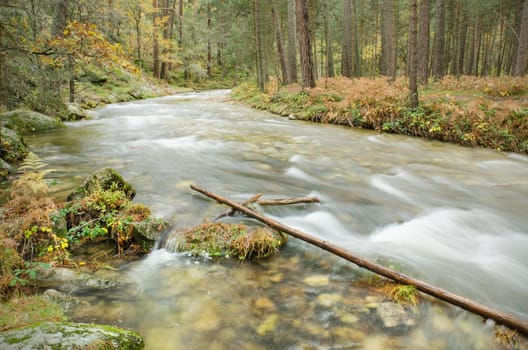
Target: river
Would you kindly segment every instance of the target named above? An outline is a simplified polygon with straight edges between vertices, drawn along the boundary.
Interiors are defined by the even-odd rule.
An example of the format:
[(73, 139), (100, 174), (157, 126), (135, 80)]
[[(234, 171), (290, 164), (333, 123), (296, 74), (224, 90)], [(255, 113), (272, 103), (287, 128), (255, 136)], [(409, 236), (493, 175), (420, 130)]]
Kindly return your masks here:
[[(151, 206), (155, 215), (165, 217), (175, 228), (192, 226), (226, 209), (189, 189), (191, 183), (241, 202), (258, 192), (268, 198), (316, 196), (322, 201), (318, 204), (263, 208), (266, 214), (279, 221), (334, 243), (357, 254), (483, 304), (528, 320), (528, 156), (485, 149), (471, 149), (443, 143), (329, 125), (305, 123), (254, 110), (228, 100), (228, 90), (192, 93), (100, 107), (98, 119), (69, 123), (67, 128), (28, 137), (32, 150), (55, 171), (52, 176), (64, 191), (55, 194), (60, 197), (96, 169), (109, 166), (119, 171), (139, 192), (134, 200)], [(215, 263), (160, 249), (121, 270), (139, 283), (142, 292), (135, 300), (93, 299), (94, 306), (77, 318), (85, 321), (108, 322), (139, 331), (145, 338), (147, 349), (339, 349), (350, 348), (381, 349), (395, 347), (431, 349), (491, 349), (493, 330), (478, 317), (455, 308), (442, 308), (430, 303), (423, 304), (415, 316), (417, 324), (405, 330), (384, 331), (372, 310), (360, 305), (358, 299), (381, 302), (361, 289), (350, 285), (365, 273), (361, 269), (292, 238), (280, 256), (254, 263)]]

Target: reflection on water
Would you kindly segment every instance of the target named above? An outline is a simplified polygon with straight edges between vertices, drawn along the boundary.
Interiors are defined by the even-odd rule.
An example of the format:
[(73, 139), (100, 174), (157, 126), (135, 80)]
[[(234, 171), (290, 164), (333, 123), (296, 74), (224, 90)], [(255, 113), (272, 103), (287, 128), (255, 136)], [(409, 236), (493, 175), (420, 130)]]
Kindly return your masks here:
[[(56, 171), (60, 197), (95, 169), (111, 165), (138, 188), (137, 200), (147, 204), (179, 228), (196, 224), (204, 217), (214, 217), (223, 208), (188, 190), (191, 182), (241, 202), (259, 191), (270, 197), (319, 196), (321, 204), (265, 209), (266, 213), (277, 220), (337, 244), (370, 259), (389, 262), (417, 278), (528, 320), (526, 289), (528, 282), (528, 182), (528, 157), (480, 149), (470, 149), (418, 139), (287, 120), (225, 101), (226, 91), (182, 95), (107, 106), (99, 110), (101, 118), (69, 124), (69, 128), (28, 138), (33, 150)], [(416, 317), (418, 325), (396, 335), (382, 330), (374, 311), (365, 307), (366, 290), (351, 286), (359, 270), (292, 239), (285, 253), (263, 262), (247, 264), (213, 264), (160, 250), (123, 270), (137, 280), (144, 292), (134, 301), (94, 300), (92, 304), (100, 305), (77, 316), (84, 320), (105, 320), (138, 330), (146, 336), (147, 349), (201, 348), (206, 349), (252, 348), (256, 349), (361, 348), (491, 348), (491, 330), (476, 317), (457, 310), (443, 311), (436, 307), (424, 307)], [(313, 286), (306, 282), (312, 276), (328, 276), (324, 284)]]

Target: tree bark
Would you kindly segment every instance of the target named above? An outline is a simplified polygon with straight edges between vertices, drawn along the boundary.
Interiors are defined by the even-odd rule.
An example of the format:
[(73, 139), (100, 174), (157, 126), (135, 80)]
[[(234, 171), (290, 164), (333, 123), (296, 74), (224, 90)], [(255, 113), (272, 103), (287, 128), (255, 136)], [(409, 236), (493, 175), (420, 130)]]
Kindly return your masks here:
[(523, 0), (523, 7), (521, 24), (519, 36), (519, 46), (517, 50), (517, 54), (515, 62), (515, 66), (513, 74), (515, 76), (521, 76), (525, 75), (528, 63), (528, 0)]
[(212, 34), (211, 29), (211, 7), (210, 2), (207, 2), (207, 32), (208, 30), (207, 39), (207, 75), (210, 79), (212, 75), (212, 49), (211, 38)]
[(354, 53), (354, 67), (353, 72), (354, 76), (359, 77), (362, 75), (361, 62), (361, 52), (359, 44), (359, 35), (357, 9), (357, 5), (356, 0), (352, 0), (352, 17), (353, 29), (354, 33), (353, 36), (352, 45)]
[(287, 7), (288, 15), (288, 72), (288, 79), (287, 83), (292, 83), (298, 81), (297, 68), (297, 53), (296, 49), (297, 45), (296, 34), (296, 25), (295, 4), (295, 0), (288, 0), (288, 9)]
[(421, 0), (419, 7), (418, 32), (417, 47), (418, 54), (417, 63), (417, 77), (421, 84), (427, 84), (429, 71), (429, 63), (430, 51), (429, 47), (430, 43), (430, 17), (431, 7), (430, 9), (431, 1), (429, 0)]
[(264, 66), (263, 59), (264, 61), (263, 53), (261, 33), (260, 5), (259, 0), (254, 0), (254, 20), (255, 42), (256, 55), (257, 73), (257, 81), (260, 92), (264, 92), (265, 88), (265, 77)]
[(418, 107), (418, 99), (417, 76), (417, 11), (417, 0), (411, 0), (410, 7), (409, 35), (410, 33), (409, 42), (409, 80), (410, 102), (410, 107), (414, 108)]
[(394, 5), (394, 0), (383, 0), (382, 5), (381, 25), (382, 27), (381, 38), (382, 41), (380, 63), (380, 74), (393, 78), (395, 75), (396, 66), (395, 68), (396, 49), (394, 40), (395, 36)]
[(323, 19), (325, 43), (325, 54), (326, 58), (325, 77), (334, 77), (335, 73), (334, 66), (333, 52), (332, 47), (332, 42), (330, 34), (329, 18), (328, 13), (328, 3), (323, 1), (324, 10)]
[(343, 29), (342, 52), (342, 56), (341, 67), (342, 75), (349, 78), (353, 77), (353, 58), (352, 17), (352, 4), (351, 0), (343, 0)]
[(433, 47), (434, 52), (433, 69), (433, 76), (438, 79), (444, 76), (444, 61), (445, 39), (445, 0), (437, 0), (437, 7), (436, 11), (437, 15), (435, 27), (435, 31)]
[(153, 77), (159, 79), (160, 77), (160, 73), (159, 40), (159, 34), (158, 11), (158, 0), (153, 0), (152, 4), (153, 8)]
[(498, 323), (512, 328), (528, 336), (528, 322), (518, 319), (511, 315), (503, 312), (497, 311), (450, 292), (441, 289), (393, 270), (387, 268), (364, 259), (353, 254), (331, 243), (305, 233), (299, 230), (287, 226), (223, 197), (191, 184), (191, 189), (203, 194), (219, 202), (230, 206), (243, 213), (264, 223), (272, 228), (290, 235), (329, 252), (355, 264), (360, 267), (367, 269), (377, 274), (402, 284), (414, 286), (417, 290), (449, 303), (457, 306), (486, 318), (493, 319)]
[(297, 25), (299, 37), (299, 42), (301, 65), (303, 84), (302, 84), (304, 88), (312, 88), (316, 86), (315, 81), (312, 51), (310, 39), (310, 22), (306, 0), (296, 0), (296, 7)]
[(284, 42), (283, 38), (281, 22), (277, 12), (275, 4), (273, 0), (270, 0), (271, 9), (273, 24), (275, 28), (275, 32), (277, 44), (277, 49), (279, 56), (280, 65), (282, 78), (282, 83), (287, 83), (289, 79), (289, 75), (287, 70), (288, 68), (286, 60), (286, 54), (284, 48)]

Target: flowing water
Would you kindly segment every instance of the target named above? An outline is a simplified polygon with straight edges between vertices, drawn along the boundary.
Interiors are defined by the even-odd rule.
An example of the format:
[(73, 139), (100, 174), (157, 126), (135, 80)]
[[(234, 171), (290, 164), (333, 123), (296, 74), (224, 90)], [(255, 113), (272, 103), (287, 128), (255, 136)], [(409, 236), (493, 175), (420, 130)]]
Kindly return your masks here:
[[(266, 214), (281, 222), (331, 242), (360, 255), (486, 305), (528, 320), (528, 156), (469, 148), (411, 138), (289, 120), (227, 101), (227, 90), (186, 94), (107, 106), (99, 110), (100, 118), (68, 124), (68, 128), (28, 138), (33, 150), (55, 171), (54, 177), (64, 191), (59, 196), (96, 169), (108, 166), (115, 168), (138, 189), (137, 201), (146, 204), (176, 227), (189, 227), (226, 209), (189, 190), (192, 183), (241, 202), (256, 193), (264, 193), (266, 198), (319, 196), (320, 204), (262, 208)], [(145, 337), (146, 349), (341, 349), (350, 348), (487, 349), (493, 347), (492, 329), (478, 317), (456, 309), (425, 303), (412, 314), (414, 325), (394, 330), (383, 329), (375, 311), (382, 297), (352, 284), (365, 273), (355, 266), (292, 238), (283, 252), (277, 257), (255, 263), (211, 262), (160, 249), (121, 270), (138, 282), (142, 292), (132, 300), (91, 298), (92, 306), (76, 314), (79, 320), (112, 323), (137, 330)]]

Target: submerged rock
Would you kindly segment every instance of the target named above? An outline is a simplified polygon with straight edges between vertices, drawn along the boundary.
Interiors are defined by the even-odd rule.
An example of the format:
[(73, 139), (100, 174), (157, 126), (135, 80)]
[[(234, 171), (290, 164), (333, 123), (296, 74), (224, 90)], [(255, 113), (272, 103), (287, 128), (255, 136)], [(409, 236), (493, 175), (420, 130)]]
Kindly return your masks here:
[(68, 116), (68, 120), (72, 120), (91, 119), (98, 117), (99, 115), (97, 112), (85, 109), (82, 108), (79, 104), (75, 103), (68, 103), (67, 106)]
[(114, 170), (110, 168), (104, 168), (96, 171), (87, 177), (83, 184), (75, 189), (67, 198), (68, 201), (78, 200), (98, 190), (108, 190), (112, 189), (117, 190), (121, 190), (131, 199), (135, 196), (136, 192), (135, 188), (118, 173)]
[(114, 298), (127, 299), (136, 297), (139, 293), (139, 287), (135, 282), (117, 271), (107, 270), (99, 270), (93, 273), (82, 272), (66, 268), (54, 268), (50, 269), (39, 269), (35, 279), (36, 283), (41, 287), (55, 289), (64, 293), (70, 293), (81, 294), (88, 291), (92, 294), (99, 294)]
[(135, 350), (144, 348), (144, 342), (141, 336), (136, 332), (115, 327), (101, 325), (77, 323), (66, 322), (56, 323), (47, 322), (23, 328), (0, 333), (0, 349), (12, 350), (23, 349), (30, 349), (34, 350), (45, 349), (54, 349), (58, 350), (65, 349), (90, 349), (97, 350), (120, 349)]
[(29, 133), (49, 130), (64, 127), (64, 125), (60, 120), (37, 112), (26, 110), (12, 110), (14, 111), (5, 112), (0, 114), (0, 125), (14, 130), (21, 133)]
[(405, 310), (403, 306), (399, 304), (392, 302), (382, 302), (378, 307), (376, 311), (377, 315), (381, 320), (385, 328), (392, 328), (409, 326), (414, 325), (414, 320), (412, 320), (409, 314)]

